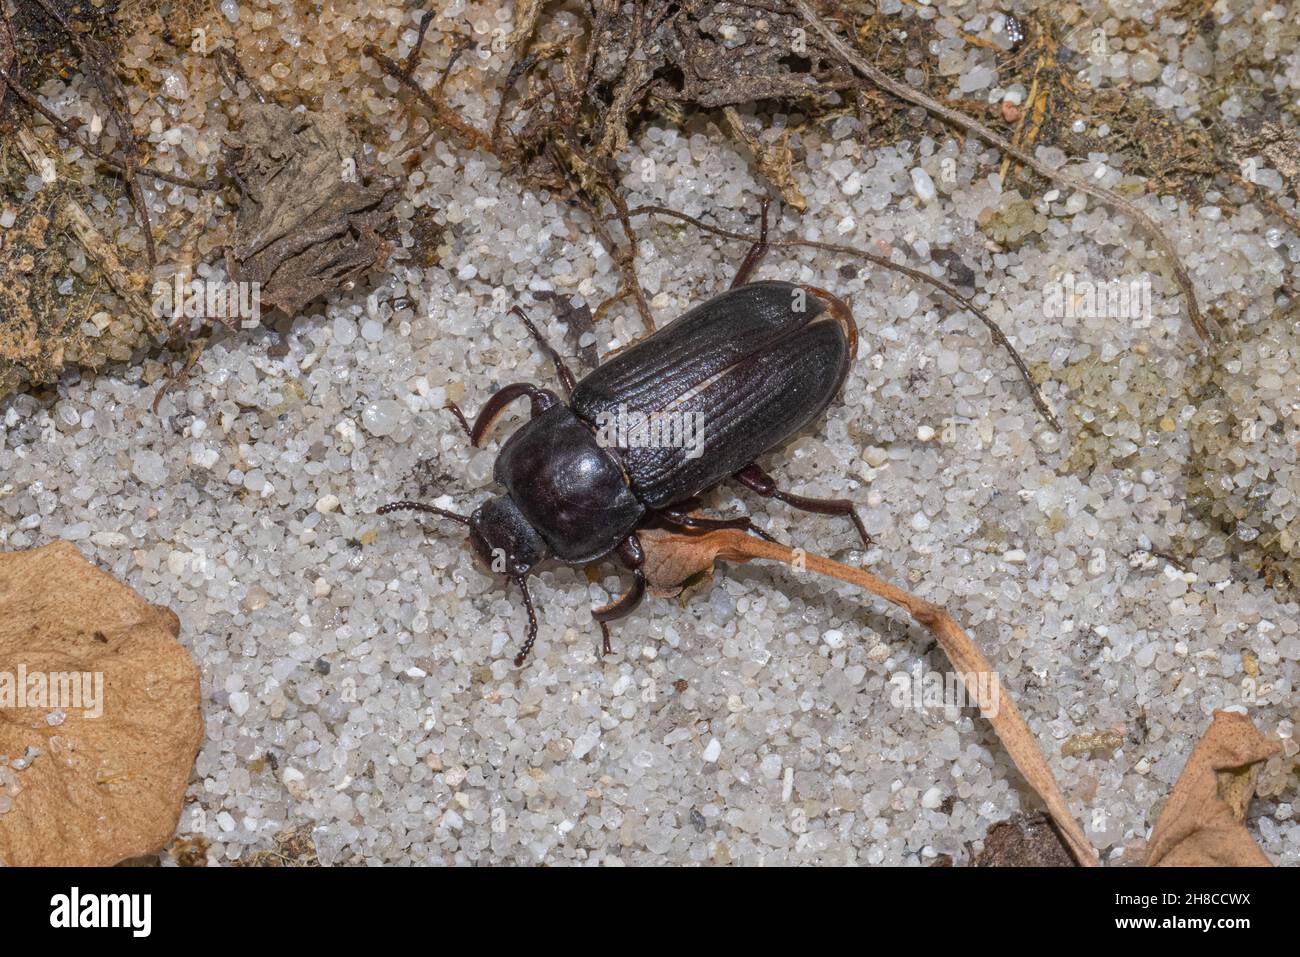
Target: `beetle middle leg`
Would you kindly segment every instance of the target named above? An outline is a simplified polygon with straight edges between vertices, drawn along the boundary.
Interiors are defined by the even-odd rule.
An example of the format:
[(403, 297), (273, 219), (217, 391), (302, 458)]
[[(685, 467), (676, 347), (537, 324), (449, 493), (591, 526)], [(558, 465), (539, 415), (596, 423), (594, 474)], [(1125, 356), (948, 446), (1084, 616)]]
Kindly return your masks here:
[(645, 593), (644, 552), (638, 536), (634, 533), (623, 540), (615, 551), (619, 559), (625, 567), (633, 571), (634, 579), (632, 587), (618, 599), (608, 605), (593, 609), (592, 616), (599, 623), (602, 633), (602, 655), (611, 653), (610, 638), (607, 622), (627, 616), (641, 603)]
[(703, 530), (738, 529), (751, 533), (769, 542), (776, 542), (773, 538), (753, 523), (748, 516), (730, 519), (703, 517), (690, 514), (687, 510), (679, 508), (669, 508), (656, 511), (654, 515), (668, 524), (683, 528)]
[(738, 270), (730, 288), (734, 288), (746, 284), (768, 251), (768, 220), (769, 200), (766, 196), (762, 199), (761, 208), (760, 237), (750, 248)]
[(748, 488), (764, 497), (776, 499), (801, 510), (813, 513), (849, 517), (853, 522), (864, 545), (869, 546), (874, 543), (853, 503), (845, 499), (822, 499), (805, 497), (780, 490), (772, 477), (755, 464), (751, 464), (734, 475), (735, 479)]

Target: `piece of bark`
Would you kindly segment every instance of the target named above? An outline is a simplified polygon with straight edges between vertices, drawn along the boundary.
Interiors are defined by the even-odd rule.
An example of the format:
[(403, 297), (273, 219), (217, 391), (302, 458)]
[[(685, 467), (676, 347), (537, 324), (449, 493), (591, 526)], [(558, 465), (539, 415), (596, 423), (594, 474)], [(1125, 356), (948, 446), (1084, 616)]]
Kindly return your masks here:
[(931, 632), (949, 660), (1027, 783), (1041, 798), (1075, 860), (1082, 866), (1098, 866), (1098, 858), (1072, 813), (1031, 730), (985, 656), (946, 611), (860, 569), (730, 529), (700, 533), (647, 529), (637, 532), (645, 554), (643, 570), (652, 595), (678, 595), (683, 585), (710, 573), (715, 560), (744, 562), (755, 559), (771, 560), (850, 583), (898, 606)]
[[(13, 866), (105, 866), (156, 852), (172, 839), (182, 808), (187, 781), (203, 736), (198, 669), (178, 639), (179, 621), (171, 610), (150, 604), (125, 585), (88, 563), (72, 543), (56, 542), (34, 550), (0, 553), (0, 758), (0, 862)], [(44, 698), (37, 698), (40, 682), (46, 686)]]
[[(12, 39), (12, 33), (9, 26), (6, 13), (0, 7), (0, 74), (8, 74), (16, 58), (16, 53)], [(3, 119), (3, 107), (7, 86), (6, 80), (0, 75), (0, 119)]]
[(1263, 762), (1281, 749), (1280, 742), (1263, 738), (1247, 716), (1234, 712), (1216, 711), (1209, 727), (1191, 753), (1148, 843), (1147, 866), (1272, 866), (1242, 822)]
[(349, 288), (386, 260), (390, 248), (379, 232), (388, 224), (399, 193), (396, 181), (382, 177), (367, 177), (357, 141), (341, 118), (289, 110), (274, 104), (246, 103), (235, 166), (243, 190), (234, 243), (226, 255), (228, 271), (236, 281), (260, 284), (261, 303), (293, 316), (318, 297)]

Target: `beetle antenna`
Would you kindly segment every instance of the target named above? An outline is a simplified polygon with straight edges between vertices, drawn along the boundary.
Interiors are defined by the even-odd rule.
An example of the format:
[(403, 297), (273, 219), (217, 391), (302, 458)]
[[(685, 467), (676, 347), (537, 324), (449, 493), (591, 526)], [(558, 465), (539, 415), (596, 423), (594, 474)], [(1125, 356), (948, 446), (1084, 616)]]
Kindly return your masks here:
[(469, 518), (460, 514), (418, 502), (405, 500), (385, 504), (377, 510), (377, 514), (382, 515), (401, 510), (426, 512), (450, 519), (466, 526), (470, 524)]
[(535, 642), (538, 631), (538, 624), (534, 607), (525, 577), (520, 576), (515, 579), (521, 589), (529, 620), (529, 631), (528, 636), (520, 651), (514, 659), (514, 666), (522, 667)]

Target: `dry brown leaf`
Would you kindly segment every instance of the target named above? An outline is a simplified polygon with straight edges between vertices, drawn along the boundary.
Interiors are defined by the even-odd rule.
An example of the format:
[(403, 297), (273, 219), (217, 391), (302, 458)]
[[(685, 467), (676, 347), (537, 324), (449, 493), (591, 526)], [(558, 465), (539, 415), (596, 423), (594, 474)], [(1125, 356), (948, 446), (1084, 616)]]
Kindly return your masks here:
[(638, 532), (645, 554), (644, 574), (654, 594), (670, 594), (689, 578), (710, 570), (716, 560), (742, 562), (757, 559), (777, 561), (851, 583), (901, 608), (933, 633), (955, 671), (961, 675), (971, 699), (976, 701), (1022, 775), (1042, 800), (1075, 859), (1083, 866), (1097, 866), (1098, 858), (1073, 815), (1029, 727), (1004, 688), (992, 666), (971, 639), (941, 607), (918, 598), (865, 571), (759, 539), (736, 529), (697, 533), (649, 529)]
[[(169, 609), (148, 604), (130, 588), (88, 563), (72, 543), (58, 542), (34, 550), (0, 553), (0, 758), (0, 807), (9, 806), (0, 816), (0, 862), (16, 866), (104, 866), (154, 852), (171, 840), (181, 811), (186, 784), (203, 736), (198, 668), (178, 640), (179, 621)], [(60, 701), (50, 701), (50, 690), (58, 686)], [(18, 698), (19, 676), (26, 691)], [(45, 698), (35, 697), (43, 684)]]
[(1211, 724), (1192, 752), (1157, 823), (1149, 843), (1147, 866), (1270, 866), (1270, 862), (1242, 823), (1263, 761), (1279, 751), (1281, 743), (1264, 738), (1246, 715), (1216, 710)]

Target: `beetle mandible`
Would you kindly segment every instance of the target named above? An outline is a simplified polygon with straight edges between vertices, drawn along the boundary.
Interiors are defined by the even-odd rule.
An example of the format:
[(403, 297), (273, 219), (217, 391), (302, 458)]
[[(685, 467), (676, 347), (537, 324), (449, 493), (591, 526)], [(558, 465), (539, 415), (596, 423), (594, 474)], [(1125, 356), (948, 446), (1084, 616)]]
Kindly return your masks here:
[[(507, 493), (487, 500), (468, 516), (414, 501), (397, 501), (379, 508), (380, 515), (403, 509), (431, 513), (466, 525), (473, 548), (494, 570), (503, 572), (520, 586), (529, 620), (529, 633), (514, 662), (521, 667), (535, 642), (539, 626), (526, 578), (548, 556), (578, 566), (613, 555), (633, 574), (633, 586), (619, 599), (592, 612), (603, 633), (602, 651), (609, 653), (608, 622), (633, 612), (645, 594), (644, 555), (636, 530), (652, 522), (686, 528), (740, 528), (767, 538), (747, 517), (728, 519), (691, 515), (693, 499), (730, 477), (761, 495), (806, 511), (850, 517), (865, 545), (871, 542), (861, 518), (849, 500), (809, 498), (785, 492), (754, 461), (816, 419), (840, 392), (857, 349), (857, 329), (847, 304), (823, 289), (781, 281), (748, 282), (767, 250), (767, 200), (763, 200), (760, 236), (746, 255), (729, 290), (701, 304), (576, 380), (564, 361), (517, 306), (513, 310), (554, 363), (567, 400), (527, 382), (505, 385), (490, 398), (471, 426), (455, 403), (448, 404), (476, 448), (508, 405), (523, 397), (531, 404), (531, 419), (508, 438), (495, 461), (493, 475)], [(692, 450), (679, 443), (606, 442), (598, 424), (620, 414), (649, 418), (691, 415), (706, 426)]]

